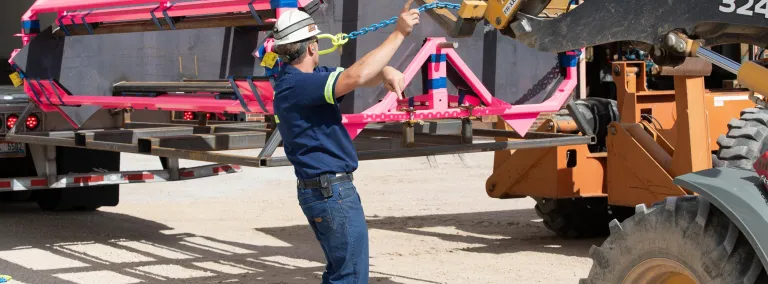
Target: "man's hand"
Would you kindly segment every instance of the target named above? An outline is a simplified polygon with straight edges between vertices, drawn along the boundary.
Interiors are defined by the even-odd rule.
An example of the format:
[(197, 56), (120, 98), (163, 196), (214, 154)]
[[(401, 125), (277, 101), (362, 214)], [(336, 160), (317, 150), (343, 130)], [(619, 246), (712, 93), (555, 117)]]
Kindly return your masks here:
[(404, 79), (404, 75), (399, 71), (393, 67), (387, 66), (382, 70), (383, 82), (384, 85), (388, 90), (397, 94), (399, 99), (404, 99), (403, 93), (405, 86)]
[(409, 0), (404, 6), (402, 11), (398, 19), (396, 31), (400, 33), (405, 37), (409, 36), (413, 29), (415, 25), (419, 24), (420, 15), (417, 9), (409, 9), (413, 2), (413, 0)]

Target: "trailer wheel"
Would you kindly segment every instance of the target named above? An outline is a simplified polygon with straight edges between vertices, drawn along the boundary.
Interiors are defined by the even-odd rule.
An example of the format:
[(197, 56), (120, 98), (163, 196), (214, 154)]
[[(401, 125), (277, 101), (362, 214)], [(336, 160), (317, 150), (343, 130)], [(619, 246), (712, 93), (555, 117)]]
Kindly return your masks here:
[(554, 199), (546, 198), (534, 198), (536, 201), (535, 210), (538, 216), (541, 217), (546, 228), (556, 233), (559, 237), (566, 238), (588, 238), (602, 236), (606, 236), (609, 234), (608, 225), (612, 219), (617, 219), (624, 220), (634, 213), (631, 208), (621, 207), (609, 206), (607, 202), (607, 198), (601, 197), (594, 197), (592, 198)]
[[(71, 210), (80, 211), (94, 211), (103, 206), (117, 206), (119, 202), (119, 185), (107, 185), (103, 186), (95, 186), (75, 188), (55, 189), (40, 190), (35, 192), (35, 196), (38, 205), (41, 209), (49, 211), (67, 211)], [(120, 153), (115, 152), (99, 151), (76, 148), (57, 147), (57, 166), (59, 174), (68, 173), (85, 173), (92, 172), (98, 169), (109, 171), (119, 171), (120, 161)]]
[(668, 197), (648, 210), (645, 205), (638, 205), (634, 216), (621, 223), (615, 220), (610, 223), (611, 236), (599, 247), (593, 245), (589, 252), (593, 265), (587, 279), (580, 280), (581, 284), (605, 283), (768, 283), (768, 277), (756, 252), (734, 223), (724, 214), (705, 199), (694, 196)]
[(728, 127), (728, 132), (718, 138), (717, 143), (720, 148), (713, 160), (713, 166), (718, 167), (731, 167), (752, 170), (753, 163), (764, 153), (768, 150), (768, 110), (761, 108), (749, 108), (742, 111), (739, 119), (734, 119), (729, 122)]

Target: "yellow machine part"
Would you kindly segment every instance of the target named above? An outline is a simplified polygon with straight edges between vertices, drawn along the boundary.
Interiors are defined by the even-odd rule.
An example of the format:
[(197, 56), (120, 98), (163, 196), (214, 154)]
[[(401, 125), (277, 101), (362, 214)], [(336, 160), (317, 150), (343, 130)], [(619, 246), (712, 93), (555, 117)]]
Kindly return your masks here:
[(521, 6), (522, 0), (493, 0), (488, 2), (488, 8), (485, 16), (488, 21), (492, 25), (497, 29), (505, 29), (509, 24), (512, 19)]

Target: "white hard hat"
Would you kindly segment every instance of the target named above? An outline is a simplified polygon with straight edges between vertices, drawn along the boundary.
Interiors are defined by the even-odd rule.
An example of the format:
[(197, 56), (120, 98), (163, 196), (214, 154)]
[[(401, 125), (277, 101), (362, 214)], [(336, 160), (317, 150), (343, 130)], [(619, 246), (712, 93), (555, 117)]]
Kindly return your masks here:
[(310, 15), (297, 9), (293, 9), (285, 12), (280, 16), (275, 25), (273, 31), (273, 35), (275, 40), (274, 44), (277, 45), (292, 43), (307, 39), (320, 33), (320, 31)]

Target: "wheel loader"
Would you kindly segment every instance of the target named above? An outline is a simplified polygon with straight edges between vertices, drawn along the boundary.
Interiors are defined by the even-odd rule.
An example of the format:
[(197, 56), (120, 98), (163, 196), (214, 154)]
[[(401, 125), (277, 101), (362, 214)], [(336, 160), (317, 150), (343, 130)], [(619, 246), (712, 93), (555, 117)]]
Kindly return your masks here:
[[(763, 191), (764, 177), (757, 175), (758, 158), (768, 150), (768, 110), (765, 96), (768, 92), (768, 71), (760, 57), (768, 43), (768, 0), (652, 0), (630, 1), (602, 0), (490, 0), (486, 1), (464, 1), (457, 15), (436, 12), (431, 14), (454, 38), (471, 35), (476, 25), (482, 23), (536, 50), (557, 53), (585, 48), (591, 70), (583, 73), (597, 74), (597, 83), (589, 84), (589, 97), (570, 101), (566, 110), (552, 115), (536, 130), (547, 132), (593, 134), (598, 140), (593, 144), (495, 152), (494, 173), (487, 180), (486, 191), (493, 199), (532, 197), (537, 201), (536, 210), (547, 227), (562, 237), (589, 237), (609, 235), (602, 245), (590, 248), (593, 267), (582, 283), (768, 283), (768, 204)], [(614, 88), (612, 94), (605, 94), (605, 83)], [(747, 53), (729, 51), (747, 46)], [(499, 122), (495, 127), (510, 130), (505, 123)]]

